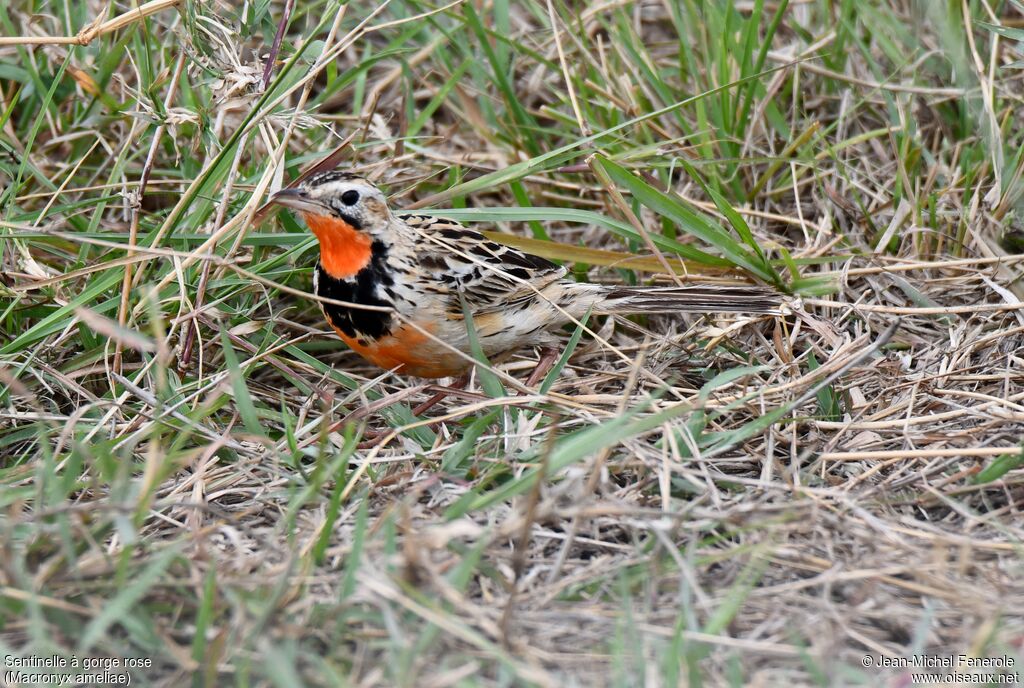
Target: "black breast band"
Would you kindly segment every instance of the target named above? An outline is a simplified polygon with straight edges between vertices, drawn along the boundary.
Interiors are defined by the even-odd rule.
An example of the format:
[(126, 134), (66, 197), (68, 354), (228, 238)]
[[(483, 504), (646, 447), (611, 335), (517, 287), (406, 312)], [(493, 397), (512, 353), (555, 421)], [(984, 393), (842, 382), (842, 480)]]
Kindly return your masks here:
[[(380, 241), (374, 241), (371, 247), (371, 262), (351, 278), (339, 279), (330, 276), (323, 268), (319, 260), (316, 266), (316, 294), (322, 297), (369, 306), (393, 308), (393, 302), (379, 297), (379, 287), (390, 287), (394, 282), (386, 263), (387, 245)], [(360, 337), (370, 339), (378, 339), (390, 333), (393, 319), (392, 313), (322, 303), (324, 313), (331, 324), (349, 337)]]

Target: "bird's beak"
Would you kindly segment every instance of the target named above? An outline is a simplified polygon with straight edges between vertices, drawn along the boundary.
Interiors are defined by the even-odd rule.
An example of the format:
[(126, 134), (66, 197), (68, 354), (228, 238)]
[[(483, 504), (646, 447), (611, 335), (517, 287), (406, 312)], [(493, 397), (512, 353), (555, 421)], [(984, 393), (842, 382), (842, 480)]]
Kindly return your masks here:
[(303, 190), (296, 188), (285, 188), (274, 194), (269, 200), (270, 203), (279, 205), (294, 209), (303, 212), (318, 214), (324, 214), (327, 208), (319, 202), (309, 198), (308, 194)]

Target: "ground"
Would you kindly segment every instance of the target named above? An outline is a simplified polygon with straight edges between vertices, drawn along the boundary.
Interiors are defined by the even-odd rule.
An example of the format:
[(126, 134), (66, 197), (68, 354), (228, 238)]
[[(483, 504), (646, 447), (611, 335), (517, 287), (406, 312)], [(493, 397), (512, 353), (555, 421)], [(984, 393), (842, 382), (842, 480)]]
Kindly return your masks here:
[[(149, 4), (16, 0), (0, 10), (0, 577), (0, 641), (5, 685), (39, 685), (45, 657), (152, 686), (887, 685), (1020, 682), (1024, 640), (1020, 517), (1024, 383), (1020, 208), (1024, 109), (1019, 92), (1024, 16), (1018, 3), (821, 0), (419, 3), (157, 1)], [(263, 207), (270, 194), (325, 158), (386, 187), (394, 207), (444, 215), (568, 266), (576, 279), (612, 283), (737, 280), (772, 286), (786, 302), (779, 315), (596, 317), (557, 333), (564, 355), (539, 388), (523, 386), (539, 352), (528, 348), (496, 366), (482, 361), (468, 390), (415, 419), (410, 410), (433, 393), (427, 382), (372, 368), (328, 330), (309, 291), (317, 243), (292, 215)]]

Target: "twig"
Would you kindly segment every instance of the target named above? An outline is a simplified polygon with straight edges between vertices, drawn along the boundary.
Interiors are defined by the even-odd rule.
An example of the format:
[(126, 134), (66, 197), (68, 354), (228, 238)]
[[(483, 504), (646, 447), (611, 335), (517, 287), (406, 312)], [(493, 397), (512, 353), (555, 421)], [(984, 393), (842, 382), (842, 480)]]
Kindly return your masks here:
[(262, 79), (262, 87), (264, 91), (268, 87), (273, 70), (273, 66), (280, 49), (280, 46), (294, 7), (295, 0), (287, 0), (285, 4), (284, 11), (276, 32), (271, 49), (268, 55)]
[(940, 315), (971, 314), (1006, 311), (1012, 311), (1024, 309), (1024, 302), (996, 304), (980, 304), (972, 306), (944, 307), (904, 307), (864, 304), (854, 304), (822, 299), (810, 299), (804, 299), (805, 304), (810, 305), (837, 308), (851, 309), (855, 311), (861, 311), (883, 313), (895, 315)]
[(75, 36), (32, 36), (0, 37), (0, 46), (11, 45), (42, 45), (47, 44), (87, 46), (95, 39), (108, 33), (116, 31), (156, 13), (179, 4), (180, 0), (153, 0), (105, 22), (100, 22), (99, 18), (85, 27)]
[(502, 640), (507, 648), (512, 648), (512, 617), (515, 607), (519, 585), (526, 563), (526, 553), (529, 546), (533, 526), (536, 520), (544, 482), (546, 478), (551, 454), (557, 443), (560, 420), (557, 414), (550, 423), (534, 482), (529, 493), (523, 515), (522, 526), (512, 557), (513, 578), (509, 586), (509, 593), (501, 620)]
[(881, 450), (841, 452), (829, 452), (818, 455), (819, 459), (823, 461), (851, 461), (897, 459), (923, 459), (945, 457), (977, 457), (996, 456), (1004, 454), (1021, 454), (1022, 449), (1019, 445), (1008, 447), (984, 447), (929, 449)]
[[(161, 120), (154, 132), (146, 159), (141, 173), (137, 191), (134, 195), (131, 211), (131, 220), (126, 258), (133, 258), (137, 243), (141, 204), (163, 136), (167, 121)], [(134, 262), (127, 262), (125, 266), (117, 320), (120, 326), (126, 327), (129, 298), (132, 287)], [(164, 100), (164, 111), (169, 109), (182, 73), (186, 58), (185, 53), (180, 53), (178, 60)], [(119, 375), (122, 371), (122, 355), (120, 341), (115, 346), (113, 369)]]

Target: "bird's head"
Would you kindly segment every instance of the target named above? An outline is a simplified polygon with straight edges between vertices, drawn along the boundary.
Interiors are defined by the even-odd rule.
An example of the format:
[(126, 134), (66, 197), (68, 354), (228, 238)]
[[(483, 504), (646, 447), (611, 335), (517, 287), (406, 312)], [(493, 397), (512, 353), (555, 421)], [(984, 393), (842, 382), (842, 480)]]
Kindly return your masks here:
[(332, 220), (344, 223), (355, 230), (366, 230), (386, 222), (390, 216), (385, 196), (378, 188), (364, 178), (344, 172), (332, 171), (311, 176), (293, 188), (284, 189), (276, 193), (270, 200), (274, 203), (297, 210), (308, 220), (311, 215), (323, 222)]
[(270, 201), (299, 212), (320, 242), (322, 266), (335, 278), (352, 276), (369, 263), (372, 243), (376, 238), (376, 230), (386, 229), (391, 216), (384, 194), (375, 186), (364, 178), (343, 172), (330, 171), (311, 176), (293, 188), (283, 189), (272, 196)]

